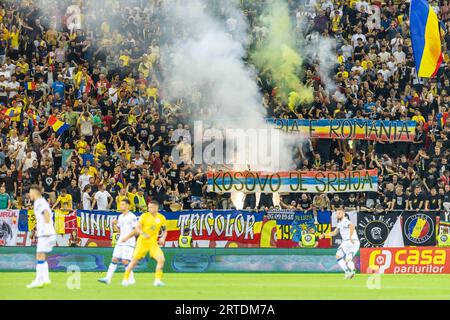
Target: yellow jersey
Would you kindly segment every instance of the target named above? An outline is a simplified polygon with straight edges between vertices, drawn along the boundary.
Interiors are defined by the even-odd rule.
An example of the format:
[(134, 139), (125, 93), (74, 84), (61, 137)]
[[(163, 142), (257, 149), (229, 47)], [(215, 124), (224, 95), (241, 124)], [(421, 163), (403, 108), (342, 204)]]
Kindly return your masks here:
[(61, 206), (61, 209), (72, 209), (72, 196), (69, 194), (64, 195), (66, 196), (59, 195), (58, 199)]
[(158, 236), (161, 230), (166, 228), (166, 219), (163, 214), (158, 213), (154, 216), (148, 212), (141, 214), (139, 221), (139, 224), (143, 233), (149, 237), (141, 235), (138, 240), (140, 242), (144, 241), (153, 244), (157, 244)]

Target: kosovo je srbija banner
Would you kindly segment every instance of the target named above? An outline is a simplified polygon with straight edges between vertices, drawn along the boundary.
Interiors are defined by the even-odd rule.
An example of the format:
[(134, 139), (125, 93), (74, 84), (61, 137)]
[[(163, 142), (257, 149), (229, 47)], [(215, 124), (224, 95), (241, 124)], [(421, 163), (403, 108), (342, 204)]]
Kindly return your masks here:
[(350, 192), (358, 192), (377, 191), (378, 185), (378, 172), (376, 168), (371, 170), (345, 171), (298, 171), (269, 173), (244, 171), (245, 172), (208, 172), (207, 188), (209, 192), (229, 192), (234, 191), (250, 193), (264, 192), (267, 193), (282, 192), (297, 193), (327, 193)]
[(305, 137), (327, 139), (353, 139), (364, 140), (387, 141), (396, 141), (413, 142), (415, 135), (416, 121), (394, 121), (380, 120), (358, 119), (329, 119), (317, 120), (295, 119), (279, 119), (271, 118), (266, 121), (274, 126), (278, 129), (290, 133), (298, 134)]

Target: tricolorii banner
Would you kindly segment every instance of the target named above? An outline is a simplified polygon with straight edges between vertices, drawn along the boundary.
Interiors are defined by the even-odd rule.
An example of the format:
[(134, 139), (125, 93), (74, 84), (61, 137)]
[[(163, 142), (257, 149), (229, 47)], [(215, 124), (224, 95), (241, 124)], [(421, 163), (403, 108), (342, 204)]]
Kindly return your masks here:
[[(314, 232), (317, 237), (323, 233), (331, 232), (336, 225), (336, 218), (330, 210), (300, 211), (281, 210), (267, 211), (225, 210), (185, 210), (176, 212), (160, 211), (167, 219), (168, 234), (165, 247), (178, 247), (178, 237), (188, 228), (193, 240), (193, 247), (198, 248), (299, 248), (302, 234)], [(372, 213), (371, 212), (347, 212), (351, 220), (356, 226), (357, 234), (361, 241), (361, 247), (383, 247), (390, 234), (395, 231), (404, 242), (400, 245), (410, 245), (431, 246), (436, 245), (437, 229), (437, 216), (441, 216), (441, 233), (445, 231), (448, 223), (445, 218), (449, 216), (447, 212), (390, 212)], [(70, 237), (74, 235), (80, 238), (82, 247), (111, 247), (113, 238), (113, 222), (120, 213), (113, 211), (93, 211), (79, 210), (66, 212), (55, 210), (55, 228), (57, 232), (57, 246), (68, 246)], [(30, 210), (8, 210), (0, 212), (0, 234), (1, 246), (35, 246), (30, 236), (35, 224), (34, 213)], [(327, 248), (340, 244), (337, 236), (333, 242), (328, 238), (319, 241), (318, 248)], [(399, 217), (402, 222), (401, 227), (393, 231), (393, 227)]]

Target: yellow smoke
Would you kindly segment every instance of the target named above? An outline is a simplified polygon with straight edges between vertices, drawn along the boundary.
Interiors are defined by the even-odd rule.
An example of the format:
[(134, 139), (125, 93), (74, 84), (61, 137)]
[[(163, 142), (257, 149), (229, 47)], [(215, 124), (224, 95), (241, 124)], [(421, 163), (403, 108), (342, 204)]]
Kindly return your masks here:
[(289, 105), (290, 110), (294, 110), (295, 106), (301, 103), (308, 103), (313, 101), (313, 88), (303, 84), (299, 78), (299, 73), (301, 72), (302, 58), (295, 49), (294, 32), (289, 15), (287, 4), (282, 1), (272, 1), (265, 10), (260, 19), (261, 23), (268, 29), (268, 33), (265, 39), (256, 46), (255, 50), (251, 53), (250, 58), (253, 64), (259, 68), (262, 72), (270, 76), (276, 88), (276, 98)]

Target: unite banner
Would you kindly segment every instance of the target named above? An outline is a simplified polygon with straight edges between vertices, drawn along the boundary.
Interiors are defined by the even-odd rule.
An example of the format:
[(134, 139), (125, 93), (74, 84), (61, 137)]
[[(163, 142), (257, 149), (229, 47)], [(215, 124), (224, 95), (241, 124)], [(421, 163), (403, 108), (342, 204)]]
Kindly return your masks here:
[(396, 121), (380, 120), (358, 119), (323, 119), (317, 120), (295, 119), (282, 119), (268, 118), (267, 123), (274, 125), (276, 129), (289, 133), (298, 134), (304, 137), (324, 139), (352, 139), (397, 142), (395, 141), (411, 142), (415, 139), (416, 121)]
[(229, 192), (234, 191), (250, 193), (264, 192), (267, 193), (282, 192), (297, 193), (336, 193), (377, 191), (378, 185), (378, 172), (376, 168), (369, 170), (345, 171), (300, 171), (280, 172), (270, 173), (245, 171), (239, 172), (235, 171), (227, 172), (207, 172), (207, 188), (209, 192)]
[(406, 247), (402, 248), (361, 248), (360, 253), (361, 273), (402, 274), (450, 274), (450, 248), (422, 247)]

